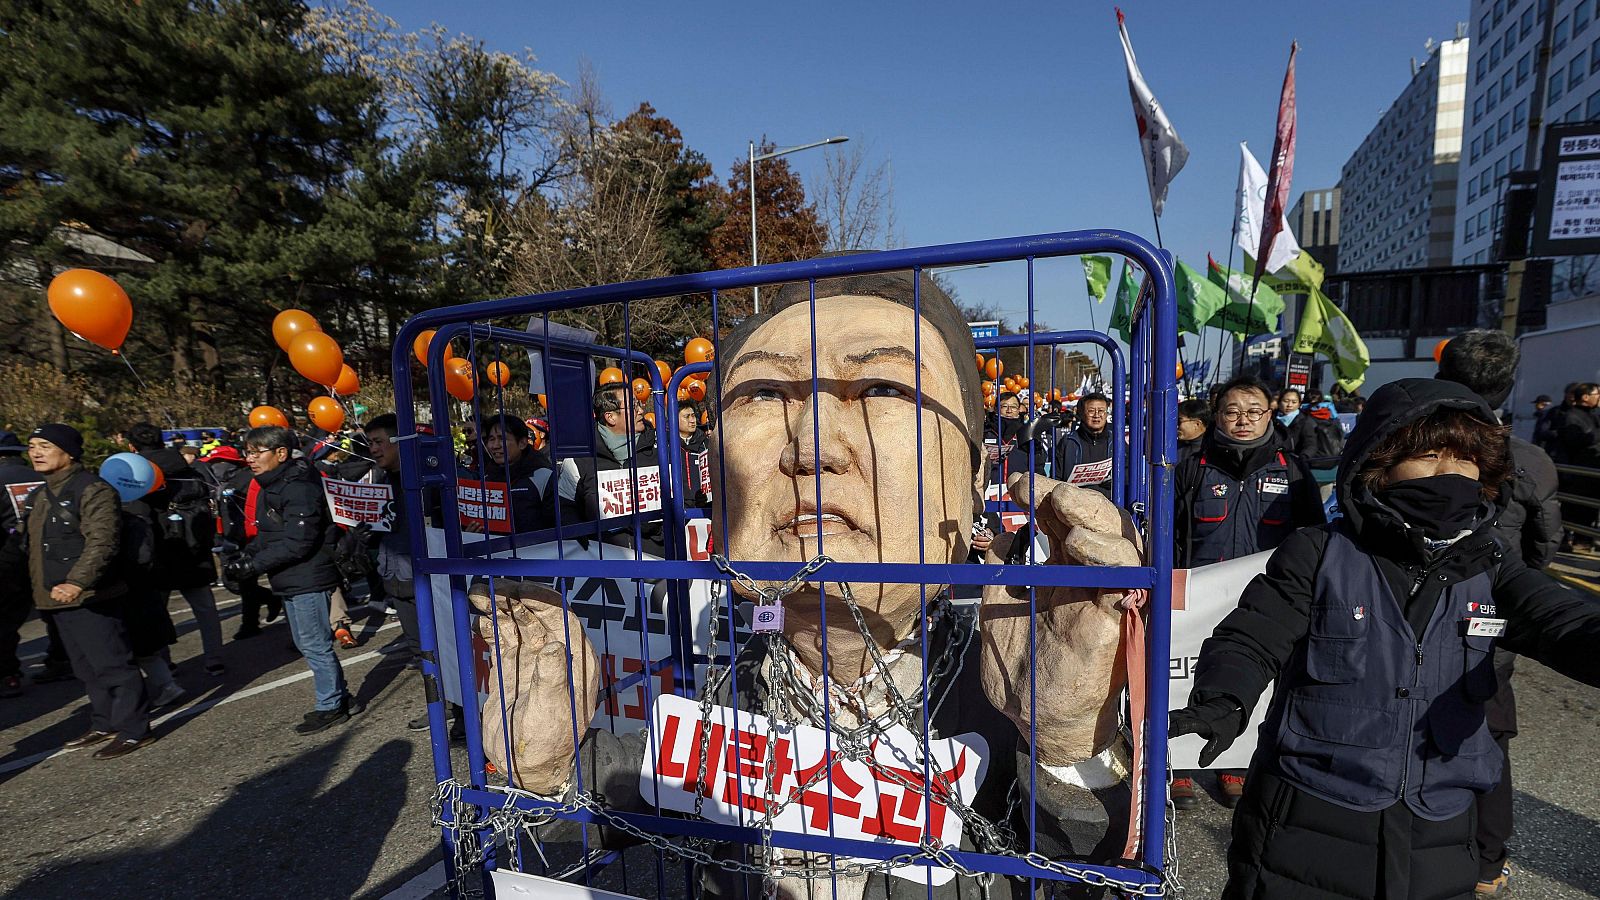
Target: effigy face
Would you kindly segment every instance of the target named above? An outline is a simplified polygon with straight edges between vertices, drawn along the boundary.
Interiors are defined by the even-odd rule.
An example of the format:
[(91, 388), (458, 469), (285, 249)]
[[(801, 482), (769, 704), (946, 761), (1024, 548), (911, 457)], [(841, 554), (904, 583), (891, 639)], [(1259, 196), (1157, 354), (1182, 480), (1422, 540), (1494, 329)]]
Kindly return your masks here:
[[(963, 414), (961, 373), (939, 333), (923, 321), (918, 362), (918, 317), (909, 307), (876, 297), (841, 295), (815, 302), (815, 391), (813, 395), (813, 325), (807, 304), (790, 305), (754, 331), (725, 369), (720, 403), (722, 440), (713, 442), (713, 484), (721, 485), (727, 497), (715, 504), (713, 535), (726, 535), (729, 559), (806, 562), (822, 553), (839, 562), (950, 563), (966, 558), (975, 500), (982, 488)], [(919, 585), (856, 585), (856, 599), (896, 627), (917, 612), (921, 590)], [(814, 589), (785, 604), (786, 615), (804, 620), (820, 614)]]

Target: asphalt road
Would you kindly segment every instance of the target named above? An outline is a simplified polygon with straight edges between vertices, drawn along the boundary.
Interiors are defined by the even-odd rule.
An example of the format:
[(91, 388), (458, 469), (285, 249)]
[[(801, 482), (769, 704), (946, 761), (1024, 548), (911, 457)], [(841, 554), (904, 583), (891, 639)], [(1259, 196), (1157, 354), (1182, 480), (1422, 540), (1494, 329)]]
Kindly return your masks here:
[[(366, 709), (347, 724), (304, 738), (291, 730), (311, 704), (310, 681), (281, 620), (258, 637), (226, 644), (227, 675), (213, 679), (200, 668), (198, 640), (185, 603), (174, 594), (172, 608), (182, 636), (174, 651), (180, 682), (193, 693), (187, 705), (159, 720), (156, 743), (120, 760), (96, 761), (85, 751), (61, 753), (59, 744), (87, 729), (86, 701), (76, 682), (29, 686), (22, 698), (0, 701), (0, 813), (0, 895), (23, 898), (287, 897), (413, 900), (442, 895), (437, 833), (429, 824), (433, 781), (425, 733), (407, 731), (406, 722), (422, 710), (420, 678), (381, 650), (400, 633), (392, 620), (367, 619), (360, 648), (342, 652), (348, 680)], [(1518, 814), (1512, 854), (1517, 873), (1511, 897), (1550, 900), (1600, 896), (1600, 788), (1592, 763), (1600, 743), (1600, 691), (1581, 687), (1530, 661), (1520, 660), (1515, 678), (1522, 732), (1512, 743)], [(1178, 818), (1179, 878), (1190, 898), (1215, 897), (1222, 885), (1229, 812), (1213, 802)], [(628, 885), (640, 897), (654, 894), (654, 855), (627, 868), (651, 874)], [(35, 620), (25, 626), (23, 654), (43, 653), (43, 627)], [(222, 594), (225, 637), (236, 629), (236, 601)]]

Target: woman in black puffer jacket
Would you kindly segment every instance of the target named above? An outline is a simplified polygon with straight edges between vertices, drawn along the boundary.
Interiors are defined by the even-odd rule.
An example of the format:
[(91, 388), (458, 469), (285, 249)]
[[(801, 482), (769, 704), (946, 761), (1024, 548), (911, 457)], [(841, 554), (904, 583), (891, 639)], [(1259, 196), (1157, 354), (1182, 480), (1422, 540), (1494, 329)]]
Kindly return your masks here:
[(1235, 739), (1270, 682), (1276, 687), (1233, 826), (1226, 898), (1392, 898), (1450, 900), (1472, 898), (1478, 872), (1471, 810), (1474, 793), (1490, 790), (1500, 778), (1502, 758), (1484, 722), (1484, 704), (1497, 690), (1492, 651), (1497, 645), (1534, 658), (1584, 683), (1600, 686), (1600, 608), (1502, 550), (1494, 531), (1498, 490), (1509, 469), (1506, 432), (1483, 401), (1459, 384), (1409, 378), (1383, 387), (1373, 396), (1343, 454), (1338, 487), (1343, 520), (1300, 530), (1283, 543), (1201, 650), (1189, 706), (1172, 714), (1172, 735), (1195, 733), (1209, 739), (1200, 761), (1206, 765)]

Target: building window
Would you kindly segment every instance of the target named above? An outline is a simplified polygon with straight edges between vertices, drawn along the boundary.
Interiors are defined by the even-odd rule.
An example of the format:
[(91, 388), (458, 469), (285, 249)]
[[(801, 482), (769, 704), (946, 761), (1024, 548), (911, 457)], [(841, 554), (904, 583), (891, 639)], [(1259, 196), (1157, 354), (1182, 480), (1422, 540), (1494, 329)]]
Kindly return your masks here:
[(1502, 51), (1502, 45), (1500, 41), (1497, 41), (1491, 46), (1489, 58), (1489, 65), (1491, 69), (1498, 66), (1501, 59)]
[(1509, 56), (1516, 42), (1518, 34), (1518, 28), (1514, 21), (1505, 34), (1503, 40), (1505, 56)]
[(1498, 122), (1496, 130), (1496, 143), (1504, 142), (1510, 135), (1510, 113), (1501, 116)]
[(1534, 24), (1535, 7), (1531, 6), (1527, 9), (1525, 9), (1521, 15), (1519, 24), (1521, 36), (1525, 38), (1529, 36), (1533, 30)]
[(1570, 18), (1562, 18), (1556, 24), (1554, 30), (1552, 52), (1559, 52), (1567, 43), (1570, 31)]
[(1501, 93), (1501, 97), (1510, 97), (1515, 88), (1514, 74), (1509, 68), (1503, 75), (1500, 83)]
[(1530, 77), (1532, 68), (1531, 50), (1518, 61), (1516, 68), (1516, 85), (1520, 86)]
[(1496, 26), (1503, 20), (1505, 9), (1505, 0), (1496, 0), (1492, 9), (1493, 22)]
[[(1486, 113), (1492, 111), (1495, 107), (1499, 99), (1499, 84), (1491, 82), (1487, 89), (1485, 111)], [(1557, 72), (1552, 78), (1555, 82), (1561, 80), (1561, 73)]]
[(1587, 120), (1594, 120), (1600, 117), (1600, 91), (1597, 91), (1588, 98), (1585, 108), (1585, 116)]
[(1558, 101), (1564, 92), (1565, 80), (1563, 73), (1559, 71), (1550, 76), (1548, 87), (1548, 103), (1552, 104)]
[(1487, 63), (1488, 61), (1486, 57), (1480, 55), (1477, 60), (1475, 71), (1475, 83), (1481, 83), (1487, 75), (1488, 67)]
[(1591, 12), (1592, 0), (1580, 0), (1575, 9), (1573, 16), (1574, 21), (1573, 30), (1574, 35), (1581, 33), (1586, 27), (1591, 17)]
[(1483, 41), (1487, 40), (1489, 30), (1492, 24), (1490, 12), (1485, 12), (1480, 21), (1480, 27), (1479, 40)]
[(1586, 74), (1584, 53), (1580, 52), (1577, 57), (1573, 60), (1568, 69), (1568, 82), (1567, 87), (1569, 91), (1574, 90), (1581, 84)]
[(1520, 131), (1525, 127), (1528, 102), (1525, 98), (1517, 104), (1514, 109), (1512, 126), (1513, 130)]
[(1474, 101), (1473, 120), (1474, 125), (1481, 121), (1484, 111), (1484, 96), (1480, 94)]
[(1479, 158), (1482, 145), (1482, 138), (1474, 138), (1471, 143), (1469, 159), (1469, 163), (1475, 163)]

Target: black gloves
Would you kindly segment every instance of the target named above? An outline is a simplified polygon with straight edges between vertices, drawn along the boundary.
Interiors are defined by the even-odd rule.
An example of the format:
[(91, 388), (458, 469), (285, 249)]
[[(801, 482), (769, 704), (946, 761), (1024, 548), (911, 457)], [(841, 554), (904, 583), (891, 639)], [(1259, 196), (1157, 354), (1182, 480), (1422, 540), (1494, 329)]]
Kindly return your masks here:
[(1208, 739), (1197, 761), (1202, 768), (1210, 766), (1241, 734), (1246, 724), (1244, 711), (1238, 702), (1230, 697), (1220, 696), (1199, 700), (1191, 696), (1189, 706), (1169, 713), (1169, 739), (1188, 734), (1196, 734)]
[(258, 573), (254, 563), (250, 557), (242, 555), (227, 562), (223, 568), (224, 578), (229, 581), (242, 583), (253, 579)]

